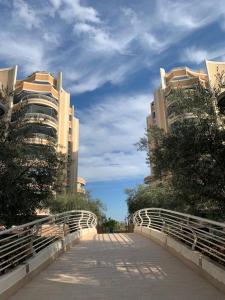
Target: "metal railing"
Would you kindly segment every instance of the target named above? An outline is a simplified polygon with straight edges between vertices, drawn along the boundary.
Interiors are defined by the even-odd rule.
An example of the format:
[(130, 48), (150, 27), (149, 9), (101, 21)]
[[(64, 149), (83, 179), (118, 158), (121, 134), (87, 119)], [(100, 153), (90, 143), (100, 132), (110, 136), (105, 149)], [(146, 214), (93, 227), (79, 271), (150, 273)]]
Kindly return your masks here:
[(225, 223), (215, 221), (187, 214), (177, 212), (169, 210), (157, 208), (145, 208), (147, 209), (142, 209), (134, 213), (133, 217), (133, 221), (134, 225), (146, 227), (155, 229), (161, 231), (170, 236), (190, 246), (192, 250), (196, 250), (207, 256), (220, 263), (225, 264)]
[(25, 117), (25, 118), (29, 120), (31, 118), (36, 119), (41, 121), (44, 120), (42, 119), (51, 121), (56, 124), (57, 124), (57, 120), (58, 120), (57, 116), (53, 117), (49, 115), (42, 113), (30, 112), (26, 112)]
[(56, 105), (57, 107), (58, 105), (58, 101), (54, 98), (47, 95), (45, 95), (42, 93), (38, 94), (38, 93), (34, 94), (29, 94), (22, 97), (20, 101), (24, 102), (22, 101), (33, 100), (38, 99), (42, 100), (46, 100)]
[(97, 227), (97, 216), (91, 212), (82, 210), (75, 210), (50, 216), (6, 230), (0, 231), (0, 275), (1, 275), (12, 269), (22, 263), (54, 242), (58, 240), (63, 240), (64, 237), (71, 233), (84, 229)]

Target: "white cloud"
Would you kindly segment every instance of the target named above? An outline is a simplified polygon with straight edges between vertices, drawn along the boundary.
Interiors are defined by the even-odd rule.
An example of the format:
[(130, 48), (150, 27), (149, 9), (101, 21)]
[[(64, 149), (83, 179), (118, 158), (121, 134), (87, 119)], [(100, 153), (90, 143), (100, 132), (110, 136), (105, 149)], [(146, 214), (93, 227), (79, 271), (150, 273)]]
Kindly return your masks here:
[(28, 29), (37, 28), (39, 27), (41, 22), (35, 11), (28, 3), (23, 0), (14, 0), (13, 3), (14, 9), (13, 11), (13, 15), (14, 21), (18, 21)]
[(216, 49), (217, 50), (213, 49), (214, 50), (209, 49), (207, 50), (199, 48), (193, 46), (193, 47), (186, 48), (180, 58), (182, 61), (189, 62), (197, 64), (197, 65), (202, 63), (205, 59), (213, 59), (224, 60), (225, 56), (225, 49), (224, 47)]
[(91, 46), (93, 50), (100, 51), (108, 52), (115, 51), (122, 53), (124, 52), (125, 45), (117, 40), (114, 40), (104, 29), (98, 28), (88, 24), (84, 23), (76, 23), (74, 26), (74, 32), (78, 34), (86, 34), (87, 36), (88, 44), (90, 48)]
[(70, 76), (66, 78), (70, 78), (70, 83), (68, 87), (71, 92), (74, 93), (82, 93), (88, 91), (92, 91), (103, 85), (107, 82), (109, 82), (113, 84), (118, 84), (122, 82), (126, 77), (128, 74), (133, 72), (133, 66), (132, 62), (127, 64), (125, 64), (119, 65), (121, 64), (115, 62), (115, 64), (105, 65), (105, 67), (100, 64), (99, 67), (97, 64), (96, 66), (94, 74), (88, 70), (86, 72), (78, 74), (76, 73), (73, 77), (69, 75)]
[(10, 60), (10, 65), (14, 65), (18, 64), (26, 75), (37, 70), (48, 69), (47, 59), (45, 57), (44, 52), (43, 45), (41, 41), (31, 44), (29, 39), (25, 38), (25, 37), (21, 40), (15, 40), (15, 37), (12, 35), (8, 35), (7, 33), (1, 32), (0, 35), (0, 56), (3, 61)]
[(62, 3), (62, 0), (49, 0), (49, 1), (52, 5), (54, 8), (54, 9), (58, 10), (60, 7)]
[(202, 49), (196, 49), (195, 47), (191, 47), (186, 49), (182, 55), (182, 60), (189, 61), (187, 62), (192, 62), (196, 64), (201, 64), (208, 56), (208, 52), (206, 50)]
[(145, 162), (145, 154), (137, 151), (134, 145), (144, 134), (144, 129), (146, 126), (145, 120), (148, 109), (151, 96), (147, 94), (134, 95), (136, 96), (122, 95), (116, 95), (83, 111), (80, 114), (81, 125), (80, 126), (80, 154), (79, 163), (80, 167), (79, 172), (88, 181), (94, 181), (115, 180), (125, 178), (131, 178), (137, 176), (144, 176), (149, 172)]
[[(87, 91), (92, 91), (102, 86), (106, 83), (118, 84), (143, 67), (148, 68), (153, 67), (159, 59), (169, 54), (170, 46), (182, 44), (182, 40), (194, 31), (217, 20), (224, 21), (224, 0), (218, 0), (217, 5), (211, 0), (200, 3), (196, 0), (189, 1), (165, 0), (150, 1), (144, 0), (140, 4), (133, 0), (126, 6), (122, 4), (117, 6), (115, 11), (115, 2), (111, 1), (104, 5), (87, 0), (50, 0), (43, 2), (19, 0), (13, 0), (14, 5), (11, 13), (8, 6), (9, 15), (1, 15), (0, 25), (4, 30), (15, 42), (9, 41), (15, 51), (9, 50), (9, 56), (4, 49), (4, 62), (11, 64), (12, 60), (21, 65), (27, 70), (45, 64), (40, 68), (49, 67), (52, 72), (63, 70), (67, 85), (71, 92), (80, 93)], [(206, 51), (199, 49), (193, 57), (193, 62), (199, 64)], [(184, 53), (191, 62), (191, 48)], [(29, 55), (28, 51), (29, 46), (31, 50)], [(3, 22), (4, 17), (8, 22)], [(25, 27), (22, 31), (20, 27)]]
[[(79, 20), (79, 21), (88, 22), (99, 23), (100, 21), (98, 14), (98, 13), (93, 7), (89, 6), (85, 6), (81, 5), (80, 0), (62, 0), (62, 3), (65, 5), (60, 7), (59, 14), (65, 21), (71, 22)], [(57, 3), (53, 3), (56, 9), (57, 4), (59, 8), (59, 4), (56, 2)]]
[[(211, 0), (200, 2), (196, 0), (189, 1), (167, 0), (144, 1), (138, 2), (132, 0), (124, 7), (124, 3), (118, 4), (115, 11), (115, 1), (109, 1), (106, 6), (89, 0), (47, 0), (43, 2), (19, 0), (13, 0), (14, 5), (11, 13), (10, 6), (2, 0), (1, 5), (7, 6), (9, 13), (1, 16), (0, 25), (4, 30), (15, 42), (9, 41), (15, 51), (9, 50), (9, 56), (3, 48), (4, 56), (4, 63), (15, 62), (22, 65), (27, 64), (24, 69), (36, 68), (43, 63), (41, 69), (48, 66), (51, 72), (62, 70), (66, 79), (66, 83), (71, 92), (80, 93), (87, 91), (92, 91), (108, 83), (115, 85), (119, 84), (141, 68), (153, 68), (159, 60), (171, 54), (169, 50), (171, 46), (182, 47), (184, 39), (193, 32), (202, 27), (217, 21), (224, 25), (225, 13), (224, 0), (218, 0), (217, 5)], [(188, 61), (199, 64), (205, 55), (209, 58), (213, 56), (209, 50), (202, 47), (194, 48), (195, 54), (190, 46), (184, 53)], [(29, 55), (28, 51), (29, 46), (31, 50)]]

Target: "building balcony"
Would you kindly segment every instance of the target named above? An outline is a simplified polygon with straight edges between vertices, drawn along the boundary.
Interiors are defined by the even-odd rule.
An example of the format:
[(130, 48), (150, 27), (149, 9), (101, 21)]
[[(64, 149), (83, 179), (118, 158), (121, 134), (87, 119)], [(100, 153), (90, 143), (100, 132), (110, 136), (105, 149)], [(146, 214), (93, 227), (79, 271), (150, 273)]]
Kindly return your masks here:
[(186, 89), (191, 88), (199, 84), (200, 83), (204, 85), (204, 81), (203, 81), (198, 78), (187, 78), (189, 79), (177, 80), (172, 80), (168, 82), (168, 85), (165, 90), (165, 95), (168, 96), (171, 92), (172, 90), (177, 89)]
[(43, 93), (43, 94), (47, 93), (49, 94), (56, 99), (60, 98), (59, 97), (59, 93), (58, 92), (52, 85), (46, 84), (42, 83), (44, 84), (30, 82), (22, 81), (17, 85), (16, 92), (17, 93), (19, 94), (22, 91), (27, 91), (39, 93)]
[(170, 126), (176, 122), (179, 121), (186, 119), (184, 120), (193, 119), (196, 117), (192, 114), (194, 113), (190, 113), (178, 114), (174, 112), (175, 113), (171, 113), (169, 117), (168, 115), (168, 125)]
[(78, 177), (77, 180), (77, 192), (80, 193), (84, 193), (86, 192), (85, 189), (86, 182), (85, 179), (84, 179), (80, 177)]
[(47, 72), (43, 71), (38, 71), (31, 74), (31, 75), (25, 78), (26, 83), (27, 82), (31, 82), (46, 83), (53, 85), (54, 85), (54, 80), (55, 82), (53, 75)]
[(77, 182), (81, 184), (86, 185), (86, 182), (84, 178), (78, 177), (77, 180)]
[(56, 110), (58, 110), (58, 100), (57, 100), (54, 98), (46, 95), (35, 93), (37, 94), (27, 94), (27, 95), (22, 97), (20, 102), (30, 104), (40, 104), (52, 107), (53, 108)]
[(80, 193), (81, 193), (85, 194), (86, 192), (84, 188), (77, 188), (77, 192)]
[(49, 126), (53, 128), (57, 131), (58, 127), (58, 123), (57, 119), (53, 117), (46, 114), (38, 113), (30, 113), (30, 112), (25, 114), (25, 118), (26, 122), (33, 123), (40, 123), (41, 125), (45, 125)]
[(53, 138), (48, 135), (40, 133), (33, 133), (31, 136), (26, 138), (26, 142), (30, 144), (45, 145), (49, 144), (49, 143), (54, 141), (54, 138)]

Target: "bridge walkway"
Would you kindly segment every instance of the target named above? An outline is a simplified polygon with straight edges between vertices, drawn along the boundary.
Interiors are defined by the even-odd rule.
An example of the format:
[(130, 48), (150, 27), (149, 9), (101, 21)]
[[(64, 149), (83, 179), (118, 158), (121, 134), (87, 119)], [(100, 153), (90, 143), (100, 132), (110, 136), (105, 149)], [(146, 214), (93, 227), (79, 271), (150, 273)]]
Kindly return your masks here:
[(86, 299), (107, 300), (115, 299), (156, 300), (224, 300), (225, 296), (203, 278), (190, 269), (175, 257), (150, 240), (136, 234), (131, 233), (127, 234), (100, 234), (91, 239), (86, 238), (79, 244), (74, 246), (67, 252), (62, 255), (46, 269), (23, 287), (10, 299), (13, 300), (70, 300), (75, 299), (82, 300)]

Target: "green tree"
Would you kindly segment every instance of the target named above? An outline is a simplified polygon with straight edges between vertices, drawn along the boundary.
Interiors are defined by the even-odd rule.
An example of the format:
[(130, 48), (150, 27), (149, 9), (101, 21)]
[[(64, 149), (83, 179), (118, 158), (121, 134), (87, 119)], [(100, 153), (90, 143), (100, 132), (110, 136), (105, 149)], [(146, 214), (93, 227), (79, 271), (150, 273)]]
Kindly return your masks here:
[(7, 226), (24, 222), (30, 220), (34, 217), (36, 209), (46, 208), (54, 198), (55, 193), (62, 190), (63, 175), (61, 170), (64, 168), (64, 157), (56, 153), (56, 146), (54, 141), (50, 141), (46, 144), (35, 145), (30, 143), (28, 137), (31, 137), (31, 125), (24, 120), (26, 111), (22, 109), (18, 112), (16, 121), (10, 122), (4, 119), (0, 119), (0, 222)]
[[(225, 165), (224, 161), (225, 153), (225, 130), (219, 114), (216, 99), (217, 91), (206, 89), (199, 85), (190, 90), (174, 90), (167, 101), (173, 101), (173, 108), (177, 116), (177, 120), (171, 127), (169, 133), (165, 134), (162, 131), (158, 137), (158, 144), (152, 149), (150, 149), (150, 157), (154, 169), (155, 179), (161, 178), (162, 174), (170, 174), (170, 178), (173, 189), (176, 193), (181, 198), (189, 212), (216, 218), (224, 218), (225, 214)], [(139, 149), (143, 149), (147, 150), (147, 138), (140, 140)], [(157, 131), (154, 127), (151, 131)]]
[(164, 182), (164, 184), (159, 184), (154, 186), (144, 185), (140, 185), (135, 188), (124, 190), (127, 195), (127, 201), (129, 215), (140, 209), (153, 207), (154, 208), (162, 208), (176, 210), (184, 211), (185, 209), (184, 203), (180, 200), (178, 196), (173, 189), (173, 188), (168, 182)]
[(109, 218), (107, 220), (106, 218), (102, 224), (102, 225), (105, 229), (106, 230), (112, 232), (117, 231), (115, 230), (119, 230), (120, 224), (119, 222), (113, 219)]
[(65, 193), (59, 194), (57, 195), (55, 200), (51, 203), (50, 209), (52, 213), (58, 213), (71, 210), (87, 210), (92, 212), (95, 213), (98, 218), (99, 222), (100, 221), (104, 218), (104, 214), (105, 208), (102, 202), (98, 199), (93, 199), (90, 193), (91, 192), (86, 191), (86, 193)]

